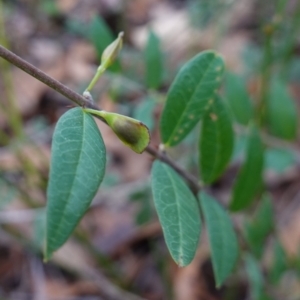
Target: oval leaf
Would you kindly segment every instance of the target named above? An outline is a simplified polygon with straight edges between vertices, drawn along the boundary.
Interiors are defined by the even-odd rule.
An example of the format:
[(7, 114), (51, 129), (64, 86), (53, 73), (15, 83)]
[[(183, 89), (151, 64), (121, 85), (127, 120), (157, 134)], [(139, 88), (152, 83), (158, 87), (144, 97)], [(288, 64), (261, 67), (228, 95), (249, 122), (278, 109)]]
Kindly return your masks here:
[[(89, 26), (88, 35), (96, 50), (99, 60), (101, 60), (101, 57), (106, 48), (112, 43), (113, 43), (114, 39), (115, 39), (112, 32), (108, 26), (103, 19), (98, 16), (95, 16), (92, 20)], [(113, 65), (109, 67), (109, 70), (114, 71), (119, 71), (120, 69), (120, 64), (118, 60), (116, 62), (112, 64)]]
[(253, 255), (260, 259), (263, 254), (265, 249), (265, 243), (269, 234), (271, 233), (274, 227), (274, 214), (271, 200), (268, 195), (264, 195), (257, 208), (254, 214), (252, 214), (248, 221), (245, 222), (244, 231), (245, 239)]
[(287, 171), (287, 170), (296, 166), (297, 164), (297, 160), (295, 152), (289, 149), (281, 148), (270, 148), (266, 150), (265, 157), (265, 165), (266, 169), (271, 170), (276, 173), (278, 174), (282, 174)]
[(249, 280), (249, 289), (250, 299), (260, 299), (263, 295), (264, 284), (264, 280), (263, 275), (258, 262), (252, 255), (247, 253), (245, 257), (245, 264), (246, 272), (248, 276)]
[(295, 139), (297, 135), (297, 109), (294, 101), (288, 92), (287, 88), (284, 83), (278, 80), (273, 80), (271, 84), (270, 94), (268, 98), (267, 109), (267, 118), (270, 132), (276, 136), (290, 140)]
[(262, 143), (258, 132), (256, 128), (252, 127), (248, 141), (247, 149), (246, 154), (246, 159), (239, 173), (233, 189), (232, 201), (230, 206), (231, 210), (236, 211), (240, 210), (250, 205), (260, 188), (262, 184), (262, 177), (264, 162), (264, 151)]
[(70, 235), (86, 211), (99, 187), (105, 173), (106, 155), (105, 147), (100, 133), (96, 124), (92, 117), (80, 108), (73, 108), (64, 114), (59, 120), (56, 126), (53, 138), (50, 174), (47, 192), (47, 218), (46, 239), (45, 260), (49, 259), (53, 252), (63, 245)]
[(201, 129), (201, 133), (199, 147), (199, 164), (202, 178), (205, 183), (211, 183), (221, 175), (230, 160), (233, 149), (234, 139), (230, 115), (229, 114), (227, 109), (224, 105), (219, 97), (216, 97), (213, 104), (212, 104), (207, 112), (204, 116)]
[(246, 88), (246, 85), (243, 79), (239, 76), (233, 73), (227, 73), (225, 77), (225, 98), (231, 110), (236, 121), (242, 124), (247, 125), (254, 115), (254, 110), (253, 105), (249, 96), (249, 94)]
[(176, 172), (169, 166), (158, 161), (153, 163), (151, 176), (152, 184), (152, 189), (154, 198), (154, 202), (163, 231), (166, 243), (171, 255), (176, 263), (180, 266), (186, 266), (191, 262), (195, 255), (201, 231), (201, 227), (200, 214), (196, 199), (186, 184)]
[(149, 129), (151, 131), (153, 130), (155, 126), (154, 111), (156, 107), (156, 102), (154, 98), (150, 96), (148, 96), (139, 103), (136, 107), (133, 114), (133, 117), (138, 120), (141, 120)]
[(230, 274), (232, 272), (238, 257), (238, 244), (236, 235), (233, 228), (232, 223), (228, 214), (222, 206), (212, 197), (203, 192), (200, 195), (200, 202), (205, 221), (207, 227), (212, 259), (213, 268), (217, 287), (220, 287), (224, 281)]
[(166, 104), (162, 113), (160, 125), (160, 130), (163, 143), (167, 146), (173, 146), (179, 143), (193, 128), (201, 118), (204, 113), (207, 106), (212, 100), (220, 84), (224, 68), (224, 62), (220, 55), (219, 55), (213, 51), (206, 51), (197, 55), (186, 64), (184, 66), (180, 71), (170, 88), (167, 99)]
[(151, 88), (155, 89), (159, 87), (162, 81), (163, 69), (163, 65), (162, 54), (160, 48), (160, 42), (159, 38), (155, 35), (153, 31), (150, 31), (149, 34), (147, 43), (144, 54), (146, 67), (146, 83), (149, 88)]
[(288, 270), (288, 261), (286, 253), (284, 248), (279, 240), (275, 240), (275, 243), (273, 247), (273, 254), (272, 265), (269, 274), (269, 278), (270, 282), (274, 285), (278, 285), (280, 280), (284, 273), (284, 272)]

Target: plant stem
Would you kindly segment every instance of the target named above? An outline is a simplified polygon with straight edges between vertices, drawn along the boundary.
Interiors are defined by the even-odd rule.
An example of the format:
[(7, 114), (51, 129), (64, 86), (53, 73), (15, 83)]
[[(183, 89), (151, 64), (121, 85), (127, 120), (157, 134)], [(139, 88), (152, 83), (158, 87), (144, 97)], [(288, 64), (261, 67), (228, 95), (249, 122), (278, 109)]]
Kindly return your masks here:
[(181, 166), (176, 163), (164, 152), (159, 151), (157, 150), (153, 147), (149, 145), (146, 149), (146, 153), (147, 152), (154, 157), (167, 164), (175, 170), (182, 177), (186, 180), (194, 194), (197, 194), (203, 187), (197, 178), (191, 174), (185, 171)]
[(105, 71), (106, 70), (101, 64), (98, 68), (96, 73), (92, 80), (86, 89), (85, 92), (90, 92), (93, 88), (94, 86), (101, 76)]
[[(98, 110), (100, 109), (93, 103), (84, 97), (62, 84), (58, 81), (51, 77), (46, 74), (39, 69), (24, 60), (1, 45), (0, 46), (0, 56), (22, 70), (66, 97), (78, 105), (82, 107), (86, 107)], [(149, 154), (167, 164), (175, 170), (181, 177), (185, 179), (191, 188), (194, 193), (197, 193), (202, 187), (197, 178), (191, 174), (185, 171), (182, 167), (177, 164), (165, 153), (157, 150), (153, 146), (148, 146), (145, 151), (149, 153)]]
[(84, 97), (62, 84), (60, 82), (49, 76), (42, 71), (31, 64), (27, 62), (18, 56), (1, 45), (0, 46), (0, 56), (22, 70), (38, 80), (42, 82), (53, 89), (66, 97), (80, 106), (85, 107), (89, 107), (97, 109), (97, 107), (91, 103)]

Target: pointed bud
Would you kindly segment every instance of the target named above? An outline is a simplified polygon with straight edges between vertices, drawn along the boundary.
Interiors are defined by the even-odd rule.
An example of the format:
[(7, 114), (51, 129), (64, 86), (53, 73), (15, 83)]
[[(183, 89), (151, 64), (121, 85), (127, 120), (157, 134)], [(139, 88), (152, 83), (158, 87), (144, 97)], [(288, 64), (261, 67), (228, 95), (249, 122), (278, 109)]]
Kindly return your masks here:
[(101, 59), (101, 66), (106, 69), (107, 68), (114, 62), (118, 55), (122, 47), (123, 43), (123, 37), (124, 33), (122, 32), (120, 32), (117, 39), (106, 48), (103, 53)]
[(137, 153), (142, 153), (148, 145), (150, 141), (150, 136), (149, 131), (146, 125), (139, 121), (135, 119), (122, 115), (114, 113), (103, 111), (99, 111), (91, 109), (84, 109), (88, 112), (98, 116), (107, 123), (122, 142), (133, 150)]

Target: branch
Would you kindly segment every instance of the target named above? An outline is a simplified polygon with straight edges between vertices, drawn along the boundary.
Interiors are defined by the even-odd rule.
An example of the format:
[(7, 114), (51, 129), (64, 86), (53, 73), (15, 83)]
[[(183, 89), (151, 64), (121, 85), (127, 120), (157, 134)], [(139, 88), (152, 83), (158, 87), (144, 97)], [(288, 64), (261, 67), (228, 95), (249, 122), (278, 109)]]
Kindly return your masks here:
[(147, 152), (154, 157), (167, 164), (175, 170), (179, 175), (185, 179), (194, 193), (195, 194), (197, 194), (202, 188), (202, 186), (197, 178), (191, 174), (185, 171), (181, 166), (177, 164), (164, 152), (159, 151), (149, 145), (146, 149), (146, 153)]
[[(0, 56), (22, 70), (66, 97), (75, 103), (80, 106), (94, 109), (99, 110), (97, 106), (86, 98), (72, 90), (58, 81), (44, 73), (42, 71), (7, 49), (0, 44)], [(171, 167), (180, 175), (185, 179), (194, 193), (196, 194), (202, 187), (197, 178), (191, 174), (185, 171), (182, 167), (177, 164), (163, 152), (158, 151), (153, 146), (148, 146), (145, 151), (147, 152), (155, 158), (158, 159), (167, 164)]]
[(53, 78), (49, 76), (42, 71), (31, 64), (27, 62), (18, 56), (1, 45), (0, 46), (0, 56), (22, 70), (38, 80), (42, 82), (56, 91), (69, 99), (74, 102), (78, 105), (83, 107), (87, 107), (99, 109), (89, 101), (86, 98), (70, 89)]

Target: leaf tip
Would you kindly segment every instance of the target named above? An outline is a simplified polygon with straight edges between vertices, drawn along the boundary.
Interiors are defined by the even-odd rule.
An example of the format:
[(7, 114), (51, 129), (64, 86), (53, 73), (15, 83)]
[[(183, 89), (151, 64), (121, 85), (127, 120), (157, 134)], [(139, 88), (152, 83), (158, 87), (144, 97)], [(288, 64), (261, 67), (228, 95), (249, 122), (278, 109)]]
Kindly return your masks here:
[(179, 268), (180, 267), (181, 268), (186, 266), (187, 265), (184, 261), (183, 257), (181, 255), (178, 260), (177, 262), (176, 260), (176, 262)]

